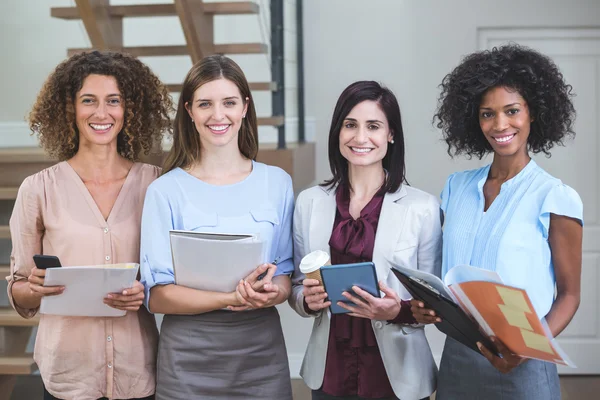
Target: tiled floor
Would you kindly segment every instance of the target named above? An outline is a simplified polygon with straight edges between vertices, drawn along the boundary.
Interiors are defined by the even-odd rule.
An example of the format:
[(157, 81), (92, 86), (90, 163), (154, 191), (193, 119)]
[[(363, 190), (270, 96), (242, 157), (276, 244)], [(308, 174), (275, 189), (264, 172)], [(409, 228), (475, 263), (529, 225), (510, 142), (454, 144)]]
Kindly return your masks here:
[[(600, 376), (561, 376), (562, 400), (595, 400), (600, 398)], [(42, 388), (40, 376), (28, 376), (26, 377), (20, 377), (10, 400), (35, 400), (42, 399)], [(310, 400), (310, 391), (301, 380), (294, 379), (292, 382), (294, 396), (294, 400)]]

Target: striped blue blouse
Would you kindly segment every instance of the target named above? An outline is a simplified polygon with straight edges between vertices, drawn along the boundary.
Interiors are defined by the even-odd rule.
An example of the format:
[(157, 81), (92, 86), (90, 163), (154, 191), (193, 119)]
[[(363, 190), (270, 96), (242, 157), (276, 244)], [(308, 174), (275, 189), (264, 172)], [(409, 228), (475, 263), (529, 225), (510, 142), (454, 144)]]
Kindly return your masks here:
[(449, 177), (442, 193), (442, 209), (445, 214), (443, 237), (443, 254), (442, 279), (453, 266), (465, 264), (497, 272), (506, 284), (525, 289), (529, 296), (538, 315), (543, 318), (549, 311), (554, 300), (555, 286), (555, 276), (548, 239), (551, 213), (578, 219), (583, 226), (583, 207), (580, 197), (574, 190), (546, 172), (531, 160), (519, 174), (502, 184), (500, 192), (484, 214), (485, 199), (482, 191), (490, 169), (490, 165), (479, 169), (455, 173)]

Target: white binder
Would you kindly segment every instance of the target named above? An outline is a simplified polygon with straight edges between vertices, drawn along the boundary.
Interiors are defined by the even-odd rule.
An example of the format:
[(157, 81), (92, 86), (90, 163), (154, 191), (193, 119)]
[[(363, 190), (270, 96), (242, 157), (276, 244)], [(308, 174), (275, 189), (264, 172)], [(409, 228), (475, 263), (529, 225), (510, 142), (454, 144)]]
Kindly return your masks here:
[(264, 251), (264, 244), (257, 234), (230, 234), (171, 230), (170, 238), (174, 272), (176, 284), (201, 290), (220, 292), (231, 292), (235, 290), (238, 283), (252, 272), (261, 264), (265, 262)]

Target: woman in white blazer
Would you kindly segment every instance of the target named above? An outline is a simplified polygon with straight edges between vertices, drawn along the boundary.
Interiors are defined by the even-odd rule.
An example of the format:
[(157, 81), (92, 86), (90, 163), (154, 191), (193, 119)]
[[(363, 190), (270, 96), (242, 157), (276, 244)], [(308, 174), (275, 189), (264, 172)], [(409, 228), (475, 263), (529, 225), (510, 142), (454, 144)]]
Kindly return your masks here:
[[(288, 301), (300, 316), (314, 318), (314, 325), (301, 370), (302, 377), (312, 390), (312, 400), (335, 399), (389, 399), (416, 400), (426, 398), (435, 391), (437, 370), (423, 328), (413, 318), (410, 310), (409, 295), (389, 268), (395, 264), (422, 270), (439, 275), (441, 266), (441, 232), (439, 203), (435, 197), (405, 184), (404, 142), (399, 106), (393, 93), (376, 82), (362, 80), (347, 87), (336, 104), (329, 135), (329, 160), (333, 178), (320, 185), (303, 191), (298, 197), (294, 215), (294, 259), (293, 292)], [(352, 288), (364, 301), (345, 293), (353, 306), (337, 303), (349, 310), (348, 314), (331, 315), (326, 293), (317, 280), (307, 279), (299, 270), (299, 263), (305, 255), (316, 250), (328, 251), (333, 264), (367, 261), (374, 261), (383, 298), (375, 298), (357, 288)]]

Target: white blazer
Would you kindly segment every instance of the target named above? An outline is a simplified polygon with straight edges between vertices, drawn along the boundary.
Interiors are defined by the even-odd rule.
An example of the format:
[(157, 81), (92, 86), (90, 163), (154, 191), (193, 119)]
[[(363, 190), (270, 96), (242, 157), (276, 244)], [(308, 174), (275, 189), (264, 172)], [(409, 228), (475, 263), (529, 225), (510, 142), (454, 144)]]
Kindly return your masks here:
[[(410, 295), (390, 270), (391, 266), (396, 264), (433, 273), (439, 276), (441, 269), (441, 227), (439, 202), (434, 196), (403, 184), (397, 192), (385, 194), (375, 238), (373, 258), (379, 280), (384, 282), (404, 299), (409, 299)], [(301, 376), (311, 389), (318, 390), (323, 384), (331, 316), (328, 309), (313, 315), (306, 312), (303, 305), (302, 281), (305, 277), (298, 269), (300, 261), (307, 253), (317, 250), (330, 251), (329, 244), (336, 213), (335, 191), (316, 186), (300, 193), (296, 203), (293, 226), (295, 271), (292, 278), (293, 288), (289, 302), (298, 314), (304, 317), (314, 317), (313, 328), (301, 369)], [(387, 374), (396, 396), (403, 400), (417, 400), (431, 395), (436, 389), (437, 369), (422, 325), (389, 324), (385, 321), (372, 320), (372, 325)]]

